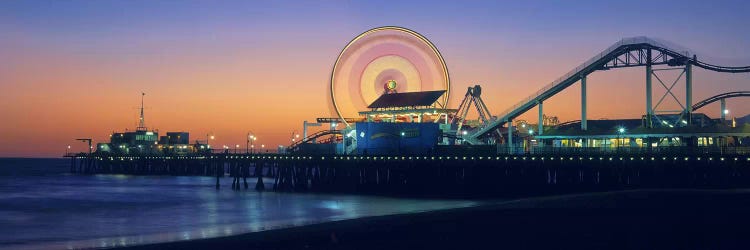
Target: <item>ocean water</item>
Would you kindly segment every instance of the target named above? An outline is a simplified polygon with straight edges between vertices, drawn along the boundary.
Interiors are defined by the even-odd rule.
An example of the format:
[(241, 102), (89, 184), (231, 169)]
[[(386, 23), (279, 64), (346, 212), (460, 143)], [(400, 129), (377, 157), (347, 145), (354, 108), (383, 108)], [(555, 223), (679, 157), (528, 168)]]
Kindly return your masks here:
[[(480, 205), (476, 201), (411, 199), (348, 195), (258, 192), (251, 190), (231, 191), (231, 178), (222, 178), (222, 190), (215, 190), (215, 178), (207, 177), (141, 176), (111, 175), (80, 175), (68, 174), (69, 162), (64, 159), (0, 159), (0, 249), (37, 249), (41, 248), (70, 249), (127, 246), (164, 242), (219, 237), (266, 230), (305, 225), (323, 222), (382, 215), (417, 212)], [(248, 179), (251, 189), (256, 181)], [(266, 184), (270, 186), (273, 180), (267, 179)]]

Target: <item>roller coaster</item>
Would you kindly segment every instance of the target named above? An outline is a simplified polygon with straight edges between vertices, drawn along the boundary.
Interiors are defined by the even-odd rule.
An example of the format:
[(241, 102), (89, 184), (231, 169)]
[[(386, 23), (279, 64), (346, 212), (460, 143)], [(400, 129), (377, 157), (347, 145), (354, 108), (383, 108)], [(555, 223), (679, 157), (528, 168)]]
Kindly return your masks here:
[(725, 99), (733, 98), (738, 97), (750, 97), (750, 91), (736, 91), (734, 92), (730, 92), (724, 93), (710, 97), (697, 103), (692, 106), (692, 110), (696, 110), (701, 108), (707, 105), (717, 101), (721, 101)]
[(312, 134), (301, 140), (295, 142), (288, 147), (288, 152), (297, 152), (302, 144), (316, 142), (320, 137), (329, 142), (333, 142), (340, 139), (342, 134), (341, 130), (335, 130), (322, 130)]
[[(691, 104), (692, 92), (691, 81), (692, 75), (691, 66), (696, 66), (711, 71), (727, 73), (743, 73), (750, 72), (750, 66), (732, 67), (715, 65), (700, 61), (696, 54), (680, 46), (661, 40), (645, 37), (634, 37), (623, 39), (619, 41), (538, 91), (502, 112), (496, 116), (492, 116), (492, 120), (469, 132), (462, 136), (465, 141), (471, 144), (485, 144), (482, 138), (487, 136), (491, 132), (508, 123), (512, 125), (512, 120), (536, 106), (540, 106), (540, 118), (542, 114), (542, 102), (579, 81), (582, 83), (582, 124), (584, 130), (586, 125), (585, 112), (585, 87), (586, 75), (596, 71), (630, 67), (647, 66), (647, 118), (653, 116), (651, 101), (651, 84), (652, 66), (656, 65), (679, 66), (684, 66), (687, 85), (685, 112), (689, 114), (693, 110), (701, 107), (713, 101), (734, 96), (717, 97), (712, 101), (710, 97), (708, 102), (700, 102), (695, 105)], [(740, 96), (745, 96), (747, 92), (732, 92)]]

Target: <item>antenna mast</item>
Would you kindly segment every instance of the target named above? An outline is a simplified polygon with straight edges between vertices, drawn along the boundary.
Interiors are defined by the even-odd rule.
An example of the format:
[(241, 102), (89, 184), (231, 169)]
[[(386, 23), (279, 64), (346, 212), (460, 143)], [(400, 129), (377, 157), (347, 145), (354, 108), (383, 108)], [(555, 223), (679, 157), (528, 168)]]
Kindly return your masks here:
[(148, 129), (145, 127), (144, 112), (144, 98), (145, 94), (146, 93), (142, 92), (141, 104), (140, 113), (140, 117), (139, 124), (137, 128), (137, 131), (145, 131)]

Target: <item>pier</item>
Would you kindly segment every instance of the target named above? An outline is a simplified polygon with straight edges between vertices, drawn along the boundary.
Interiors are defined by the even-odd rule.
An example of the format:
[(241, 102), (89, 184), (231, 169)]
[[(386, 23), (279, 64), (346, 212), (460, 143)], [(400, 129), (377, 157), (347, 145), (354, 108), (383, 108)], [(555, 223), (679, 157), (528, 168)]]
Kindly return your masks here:
[[(216, 177), (216, 188), (222, 188), (220, 180), (225, 177), (233, 179), (231, 189), (264, 191), (266, 181), (272, 183), (271, 191), (288, 192), (322, 192), (364, 194), (457, 197), (497, 196), (501, 197), (512, 196), (617, 190), (640, 188), (739, 188), (750, 187), (750, 155), (737, 151), (725, 154), (696, 155), (692, 154), (593, 154), (513, 155), (429, 156), (306, 156), (300, 155), (215, 153), (199, 155), (175, 156), (135, 156), (101, 155), (81, 153), (70, 155), (72, 173), (81, 174), (177, 175), (182, 176), (205, 176)], [(251, 188), (247, 182), (248, 178), (255, 179), (257, 184)]]
[[(332, 68), (329, 93), (337, 117), (318, 117), (315, 122), (302, 121), (302, 137), (294, 131), (290, 135), (291, 144), (287, 147), (280, 144), (276, 154), (261, 154), (267, 144), (260, 144), (260, 151), (255, 151), (256, 133), (248, 131), (245, 141), (245, 153), (239, 153), (240, 144), (216, 149), (209, 144), (216, 138), (210, 133), (202, 140), (191, 141), (189, 132), (175, 131), (162, 133), (145, 125), (143, 99), (146, 93), (141, 93), (140, 117), (135, 131), (113, 132), (107, 142), (98, 143), (93, 147), (91, 138), (77, 139), (88, 143), (88, 153), (71, 154), (71, 173), (84, 174), (174, 175), (216, 177), (216, 189), (222, 188), (222, 177), (231, 177), (233, 190), (251, 189), (247, 179), (256, 179), (253, 189), (263, 191), (269, 183), (272, 191), (291, 192), (316, 192), (424, 196), (516, 196), (616, 190), (635, 188), (739, 188), (750, 187), (747, 170), (750, 165), (750, 125), (741, 118), (727, 119), (726, 99), (750, 96), (750, 91), (734, 91), (715, 95), (697, 103), (693, 102), (693, 67), (720, 73), (750, 73), (750, 66), (723, 66), (706, 63), (702, 57), (671, 43), (646, 37), (623, 38), (501, 113), (491, 113), (484, 98), (504, 98), (514, 94), (505, 92), (487, 92), (478, 84), (469, 87), (457, 108), (451, 108), (448, 103), (451, 87), (446, 64), (436, 46), (419, 33), (403, 27), (384, 26), (370, 29), (351, 40), (341, 51)], [(591, 119), (587, 115), (587, 96), (588, 76), (596, 72), (645, 66), (645, 111), (640, 117)], [(581, 119), (561, 123), (557, 117), (544, 113), (544, 102), (580, 82)], [(367, 66), (377, 58), (387, 58), (399, 53), (406, 62), (430, 62), (423, 67), (434, 74), (413, 79), (429, 79), (434, 82), (417, 82), (400, 77), (412, 74), (389, 59), (382, 63), (394, 64), (394, 71), (381, 71), (382, 66)], [(696, 111), (713, 102), (721, 102), (720, 119)], [(351, 55), (373, 54), (360, 69), (348, 66)], [(520, 118), (533, 108), (538, 112), (537, 124)], [(684, 84), (684, 96), (671, 92), (675, 86)], [(654, 103), (653, 82), (663, 95)], [(391, 48), (391, 43), (409, 45), (397, 50), (368, 48)], [(676, 78), (665, 81), (666, 71), (679, 72)], [(473, 120), (468, 116), (475, 108), (478, 118)], [(310, 126), (321, 128), (311, 134), (307, 134)], [(382, 79), (364, 77), (383, 75)]]

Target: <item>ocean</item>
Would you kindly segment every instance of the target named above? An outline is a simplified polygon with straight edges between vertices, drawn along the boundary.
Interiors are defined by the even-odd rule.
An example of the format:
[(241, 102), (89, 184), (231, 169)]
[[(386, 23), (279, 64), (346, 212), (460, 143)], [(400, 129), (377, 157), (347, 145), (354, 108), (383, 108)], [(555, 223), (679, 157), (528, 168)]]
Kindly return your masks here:
[[(0, 158), (0, 249), (72, 249), (129, 246), (165, 242), (210, 238), (356, 218), (474, 206), (480, 205), (480, 201), (393, 198), (355, 195), (260, 192), (254, 191), (255, 179), (247, 179), (251, 189), (238, 191), (230, 189), (231, 179), (227, 177), (222, 178), (220, 191), (215, 189), (215, 177), (145, 176), (111, 175), (78, 175), (69, 173), (69, 161), (65, 159), (34, 159)], [(265, 183), (269, 189), (273, 180), (267, 179)]]

